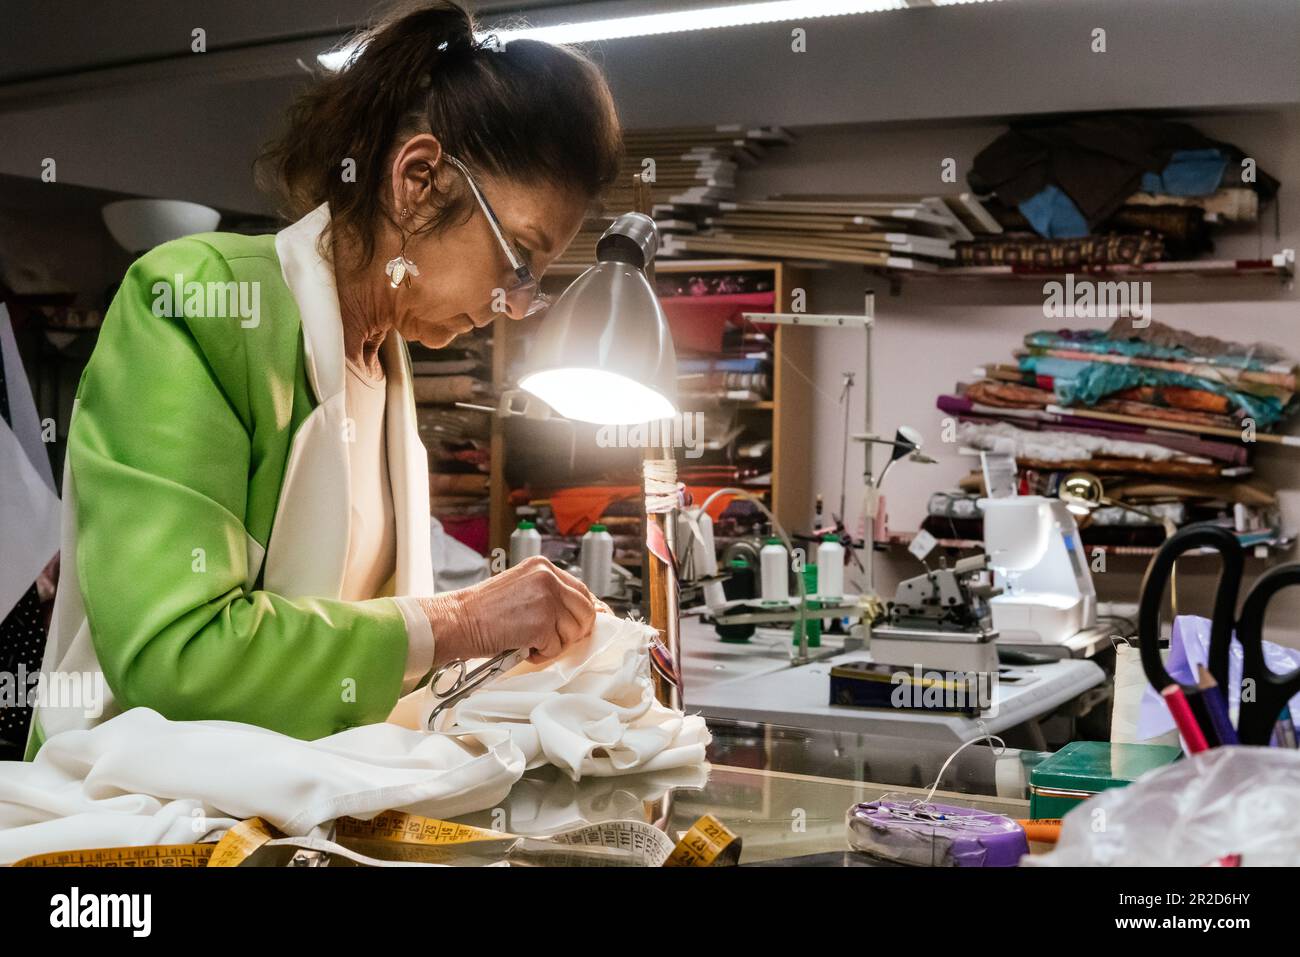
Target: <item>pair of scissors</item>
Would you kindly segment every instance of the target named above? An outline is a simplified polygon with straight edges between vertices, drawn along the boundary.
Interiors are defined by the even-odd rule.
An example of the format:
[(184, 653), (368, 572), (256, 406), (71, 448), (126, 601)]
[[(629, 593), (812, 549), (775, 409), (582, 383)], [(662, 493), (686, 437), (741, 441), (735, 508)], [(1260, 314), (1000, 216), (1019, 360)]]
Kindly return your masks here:
[(495, 676), (511, 669), (529, 657), (530, 649), (523, 648), (505, 651), (484, 661), (471, 670), (467, 660), (455, 659), (437, 669), (430, 678), (428, 686), (436, 702), (427, 721), (427, 730), (435, 730), (436, 720), (440, 714), (472, 693)]
[(1244, 552), (1235, 534), (1218, 525), (1199, 524), (1184, 527), (1166, 541), (1149, 565), (1142, 584), (1138, 620), (1140, 658), (1147, 679), (1159, 692), (1176, 682), (1164, 668), (1160, 655), (1160, 615), (1164, 592), (1176, 559), (1191, 550), (1204, 549), (1219, 553), (1221, 566), (1213, 608), (1208, 669), (1227, 699), (1229, 676), (1229, 651), (1234, 632), (1244, 652), (1237, 734), (1240, 744), (1268, 745), (1277, 719), (1291, 698), (1300, 692), (1300, 667), (1282, 676), (1268, 669), (1263, 650), (1263, 626), (1268, 603), (1281, 589), (1300, 584), (1300, 564), (1294, 563), (1272, 567), (1260, 576), (1244, 599), (1239, 618), (1236, 609), (1244, 562)]

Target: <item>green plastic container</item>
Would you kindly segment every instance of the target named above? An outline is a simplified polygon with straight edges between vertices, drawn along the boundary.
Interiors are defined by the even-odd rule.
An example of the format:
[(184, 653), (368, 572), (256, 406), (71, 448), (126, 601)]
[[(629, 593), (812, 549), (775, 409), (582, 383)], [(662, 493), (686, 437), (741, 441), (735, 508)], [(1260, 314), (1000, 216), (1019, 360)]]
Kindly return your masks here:
[[(807, 645), (811, 648), (820, 647), (821, 643), (822, 623), (821, 617), (812, 617), (813, 611), (821, 608), (821, 602), (809, 599), (807, 603), (809, 617), (806, 620), (808, 635)], [(805, 590), (808, 595), (813, 595), (817, 594), (818, 576), (816, 564), (810, 563), (804, 565), (803, 574)], [(792, 627), (792, 644), (797, 647), (800, 643), (800, 624), (797, 618)]]
[(1182, 754), (1181, 748), (1165, 745), (1081, 741), (1070, 743), (1036, 766), (1030, 773), (1030, 815), (1032, 819), (1060, 818), (1088, 798), (1104, 790), (1125, 786), (1146, 773), (1178, 760)]

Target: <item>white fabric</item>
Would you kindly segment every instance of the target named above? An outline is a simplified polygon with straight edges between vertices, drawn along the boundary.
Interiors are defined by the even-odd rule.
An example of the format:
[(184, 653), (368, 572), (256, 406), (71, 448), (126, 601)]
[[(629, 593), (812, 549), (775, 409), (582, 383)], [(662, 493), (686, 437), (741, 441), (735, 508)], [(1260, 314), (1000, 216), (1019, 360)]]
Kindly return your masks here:
[(474, 729), (432, 734), (391, 724), (368, 725), (309, 742), (254, 726), (224, 721), (172, 722), (149, 709), (135, 708), (90, 729), (66, 731), (49, 739), (32, 763), (0, 762), (0, 864), (55, 850), (212, 840), (238, 820), (258, 815), (289, 835), (303, 835), (343, 814), (366, 818), (389, 808), (444, 819), (499, 805), (527, 767), (551, 761), (572, 777), (659, 771), (702, 764), (709, 735), (701, 718), (670, 711), (653, 702), (646, 670), (646, 626), (601, 615), (593, 636), (547, 666), (525, 665), (462, 702), (457, 717)]
[(490, 572), (487, 559), (476, 551), (448, 534), (440, 521), (435, 517), (431, 517), (430, 524), (431, 547), (435, 586), (438, 592), (451, 591), (471, 586), (487, 579)]
[(1205, 458), (1192, 456), (1152, 443), (1112, 438), (1083, 433), (1045, 430), (1041, 431), (1023, 430), (1005, 422), (989, 423), (960, 422), (958, 426), (957, 439), (961, 444), (988, 451), (999, 450), (998, 441), (1013, 441), (1015, 457), (1057, 462), (1089, 459), (1097, 455), (1155, 461), (1208, 462)]
[(0, 349), (3, 359), (10, 420), (13, 429), (29, 460), (42, 480), (52, 491), (56, 489), (46, 445), (42, 438), (40, 418), (14, 333), (7, 306), (0, 302)]
[(468, 813), (500, 802), (524, 770), (522, 757), (504, 732), (486, 732), (471, 741), (420, 733), (383, 723), (348, 730), (310, 743), (251, 725), (219, 721), (171, 722), (150, 709), (135, 708), (87, 731), (66, 731), (47, 742), (32, 763), (7, 762), (0, 766), (0, 864), (47, 851), (154, 843), (190, 843), (214, 837), (240, 819), (258, 815), (290, 835), (307, 834), (317, 825), (343, 815), (368, 817), (388, 807), (441, 818)]
[(346, 601), (366, 600), (379, 596), (395, 569), (396, 538), (392, 495), (385, 444), (385, 378), (382, 374), (375, 380), (348, 360), (345, 381), (345, 405), (350, 427), (347, 435), (350, 481), (350, 521), (347, 557), (340, 598)]
[[(265, 588), (288, 597), (338, 595), (347, 559), (347, 528), (337, 517), (349, 513), (349, 456), (342, 438), (346, 424), (343, 330), (332, 262), (322, 238), (331, 221), (328, 205), (324, 204), (276, 235), (275, 246), (285, 281), (301, 313), (307, 377), (319, 404), (295, 433), (266, 557)], [(396, 525), (395, 594), (425, 596), (434, 592), (427, 526), (429, 507), (427, 454), (418, 436), (409, 360), (404, 343), (396, 332), (389, 332), (379, 351), (386, 374), (385, 440)]]
[(40, 436), (40, 425), (6, 307), (0, 303), (0, 359), (4, 365), (4, 379), (12, 428), (0, 418), (0, 528), (5, 529), (0, 539), (0, 620), (5, 618), (59, 548), (60, 504), (55, 491), (47, 452)]
[(397, 596), (395, 600), (404, 618), (408, 636), (408, 652), (401, 693), (406, 694), (414, 690), (418, 682), (427, 675), (433, 666), (436, 644), (431, 623), (417, 599), (409, 596)]
[[(348, 359), (345, 380), (345, 407), (349, 429), (347, 436), (350, 514), (347, 555), (339, 598), (350, 602), (388, 594), (396, 563), (396, 522), (388, 464), (385, 421), (386, 399), (386, 375), (373, 378)], [(434, 638), (430, 623), (415, 598), (404, 596), (396, 598), (409, 634), (403, 690), (408, 691), (432, 668), (434, 654)]]
[[(532, 768), (549, 762), (576, 779), (682, 766), (703, 761), (710, 736), (702, 717), (677, 713), (656, 702), (649, 671), (648, 639), (654, 632), (648, 626), (599, 613), (590, 639), (570, 646), (562, 656), (542, 666), (524, 662), (439, 717), (438, 730), (483, 730), (505, 727)], [(421, 728), (426, 724), (434, 700), (426, 691), (420, 704)]]
[(0, 528), (4, 529), (0, 541), (0, 619), (5, 618), (29, 588), (59, 547), (60, 501), (29, 461), (14, 432), (0, 418)]

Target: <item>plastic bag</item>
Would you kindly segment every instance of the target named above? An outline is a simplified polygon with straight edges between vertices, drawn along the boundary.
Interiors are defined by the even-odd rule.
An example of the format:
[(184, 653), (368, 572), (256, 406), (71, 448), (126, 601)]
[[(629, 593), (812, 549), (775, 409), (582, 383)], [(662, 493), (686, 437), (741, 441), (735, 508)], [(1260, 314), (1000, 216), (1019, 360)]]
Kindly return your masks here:
[(1060, 837), (1054, 852), (1022, 858), (1022, 866), (1202, 866), (1219, 864), (1237, 854), (1242, 866), (1286, 866), (1300, 863), (1300, 751), (1246, 746), (1218, 747), (1149, 773), (1127, 787), (1107, 790), (1084, 802), (1065, 816)]

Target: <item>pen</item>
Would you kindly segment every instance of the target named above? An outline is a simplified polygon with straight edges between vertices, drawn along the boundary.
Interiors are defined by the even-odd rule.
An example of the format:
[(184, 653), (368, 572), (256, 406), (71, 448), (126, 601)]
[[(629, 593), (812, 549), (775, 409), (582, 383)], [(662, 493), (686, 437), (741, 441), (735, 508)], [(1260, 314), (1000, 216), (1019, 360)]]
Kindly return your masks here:
[(1297, 736), (1289, 705), (1281, 710), (1275, 725), (1275, 734), (1276, 746), (1284, 748), (1293, 749), (1297, 748)]
[(1210, 707), (1207, 702), (1205, 692), (1197, 686), (1188, 686), (1181, 689), (1196, 724), (1205, 739), (1207, 748), (1214, 748), (1223, 743), (1216, 731), (1210, 715)]
[(1193, 714), (1183, 691), (1177, 684), (1171, 684), (1161, 692), (1188, 750), (1193, 755), (1207, 750), (1207, 743), (1204, 735)]
[(1226, 700), (1212, 675), (1204, 665), (1198, 665), (1199, 685), (1202, 692), (1202, 699), (1209, 718), (1220, 744), (1239, 744), (1235, 729), (1232, 724)]

